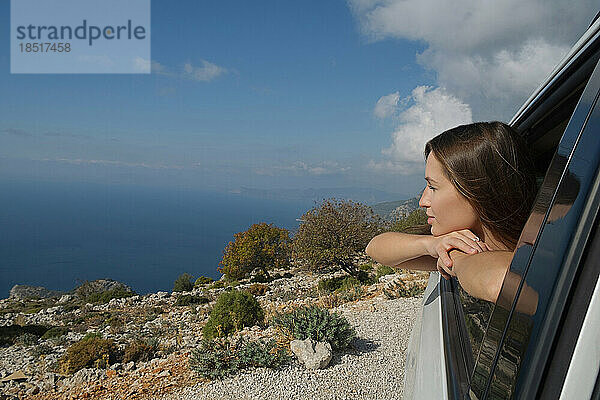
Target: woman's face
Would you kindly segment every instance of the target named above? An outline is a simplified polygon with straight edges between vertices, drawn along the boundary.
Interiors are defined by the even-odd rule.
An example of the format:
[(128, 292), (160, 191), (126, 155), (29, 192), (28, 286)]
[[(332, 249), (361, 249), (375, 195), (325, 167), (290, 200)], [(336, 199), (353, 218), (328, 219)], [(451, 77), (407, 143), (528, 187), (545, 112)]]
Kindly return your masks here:
[(478, 226), (479, 219), (473, 208), (446, 177), (443, 171), (443, 168), (439, 161), (435, 158), (433, 153), (430, 153), (427, 159), (425, 174), (425, 179), (427, 183), (419, 202), (419, 206), (424, 208), (428, 216), (428, 222), (431, 226), (431, 232), (433, 236), (439, 236), (450, 232), (464, 229), (468, 229), (472, 230)]

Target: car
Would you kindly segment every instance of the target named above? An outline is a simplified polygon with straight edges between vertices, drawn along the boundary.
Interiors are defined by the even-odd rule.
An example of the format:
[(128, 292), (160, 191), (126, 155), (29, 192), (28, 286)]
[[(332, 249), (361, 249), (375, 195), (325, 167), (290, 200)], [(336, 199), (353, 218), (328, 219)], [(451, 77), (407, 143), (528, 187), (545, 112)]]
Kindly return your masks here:
[(534, 156), (538, 191), (531, 213), (522, 232), (496, 304), (473, 298), (461, 288), (457, 279), (443, 280), (437, 272), (431, 273), (423, 301), (422, 312), (413, 329), (406, 360), (404, 399), (600, 399), (600, 283), (598, 279), (600, 268), (600, 234), (599, 229), (600, 179), (600, 20), (597, 15), (585, 33), (544, 82), (521, 107), (510, 123), (526, 140)]

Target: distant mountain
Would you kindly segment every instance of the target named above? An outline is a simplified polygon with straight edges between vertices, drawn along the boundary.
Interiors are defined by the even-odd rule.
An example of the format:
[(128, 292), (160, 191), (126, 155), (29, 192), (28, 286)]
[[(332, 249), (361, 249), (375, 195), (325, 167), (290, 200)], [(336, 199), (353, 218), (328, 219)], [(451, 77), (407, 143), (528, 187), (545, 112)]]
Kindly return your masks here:
[(258, 198), (278, 200), (321, 201), (328, 198), (334, 197), (340, 199), (352, 200), (358, 202), (369, 205), (393, 200), (398, 198), (407, 197), (396, 193), (392, 193), (369, 188), (352, 187), (344, 188), (317, 188), (295, 189), (258, 189), (242, 187), (240, 189), (231, 191), (229, 193)]
[(374, 212), (379, 215), (385, 220), (392, 221), (398, 218), (402, 218), (411, 212), (419, 208), (418, 201), (419, 203), (419, 197), (415, 197), (407, 200), (395, 201), (378, 203), (371, 206)]

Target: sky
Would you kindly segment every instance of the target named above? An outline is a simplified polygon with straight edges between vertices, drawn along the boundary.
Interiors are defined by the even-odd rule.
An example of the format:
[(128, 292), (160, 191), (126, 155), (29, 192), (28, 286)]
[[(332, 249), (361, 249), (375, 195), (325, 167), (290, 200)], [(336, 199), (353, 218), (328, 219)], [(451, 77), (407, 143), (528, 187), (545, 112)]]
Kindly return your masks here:
[(276, 192), (283, 189), (329, 188), (361, 188), (389, 192), (403, 199), (424, 187), (424, 142), (453, 126), (479, 120), (509, 120), (587, 28), (598, 8), (592, 1), (579, 1), (577, 6), (557, 1), (435, 1), (427, 0), (227, 1), (212, 2), (155, 0), (151, 2), (151, 74), (10, 74), (10, 1), (0, 3), (0, 179), (144, 185), (163, 188), (182, 187), (237, 193), (242, 187)]

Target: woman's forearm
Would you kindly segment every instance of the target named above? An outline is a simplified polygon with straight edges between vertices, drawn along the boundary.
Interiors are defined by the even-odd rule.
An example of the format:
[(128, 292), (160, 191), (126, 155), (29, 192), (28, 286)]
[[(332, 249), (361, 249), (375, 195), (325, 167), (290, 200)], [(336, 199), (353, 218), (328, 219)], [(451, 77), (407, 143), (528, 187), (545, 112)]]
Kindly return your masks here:
[(452, 269), (464, 290), (472, 296), (495, 303), (498, 297), (503, 281), (512, 259), (513, 253), (508, 251), (492, 251), (469, 255), (454, 249), (449, 254), (453, 262)]
[[(368, 255), (381, 264), (391, 266), (396, 266), (410, 260), (415, 260), (411, 263), (407, 263), (406, 268), (411, 269), (435, 269), (435, 263), (431, 263), (436, 260), (429, 256), (425, 245), (425, 241), (432, 236), (424, 235), (415, 235), (396, 232), (386, 232), (376, 236), (370, 241), (365, 250)], [(418, 268), (423, 262), (424, 258), (432, 259), (425, 263), (427, 267)]]

